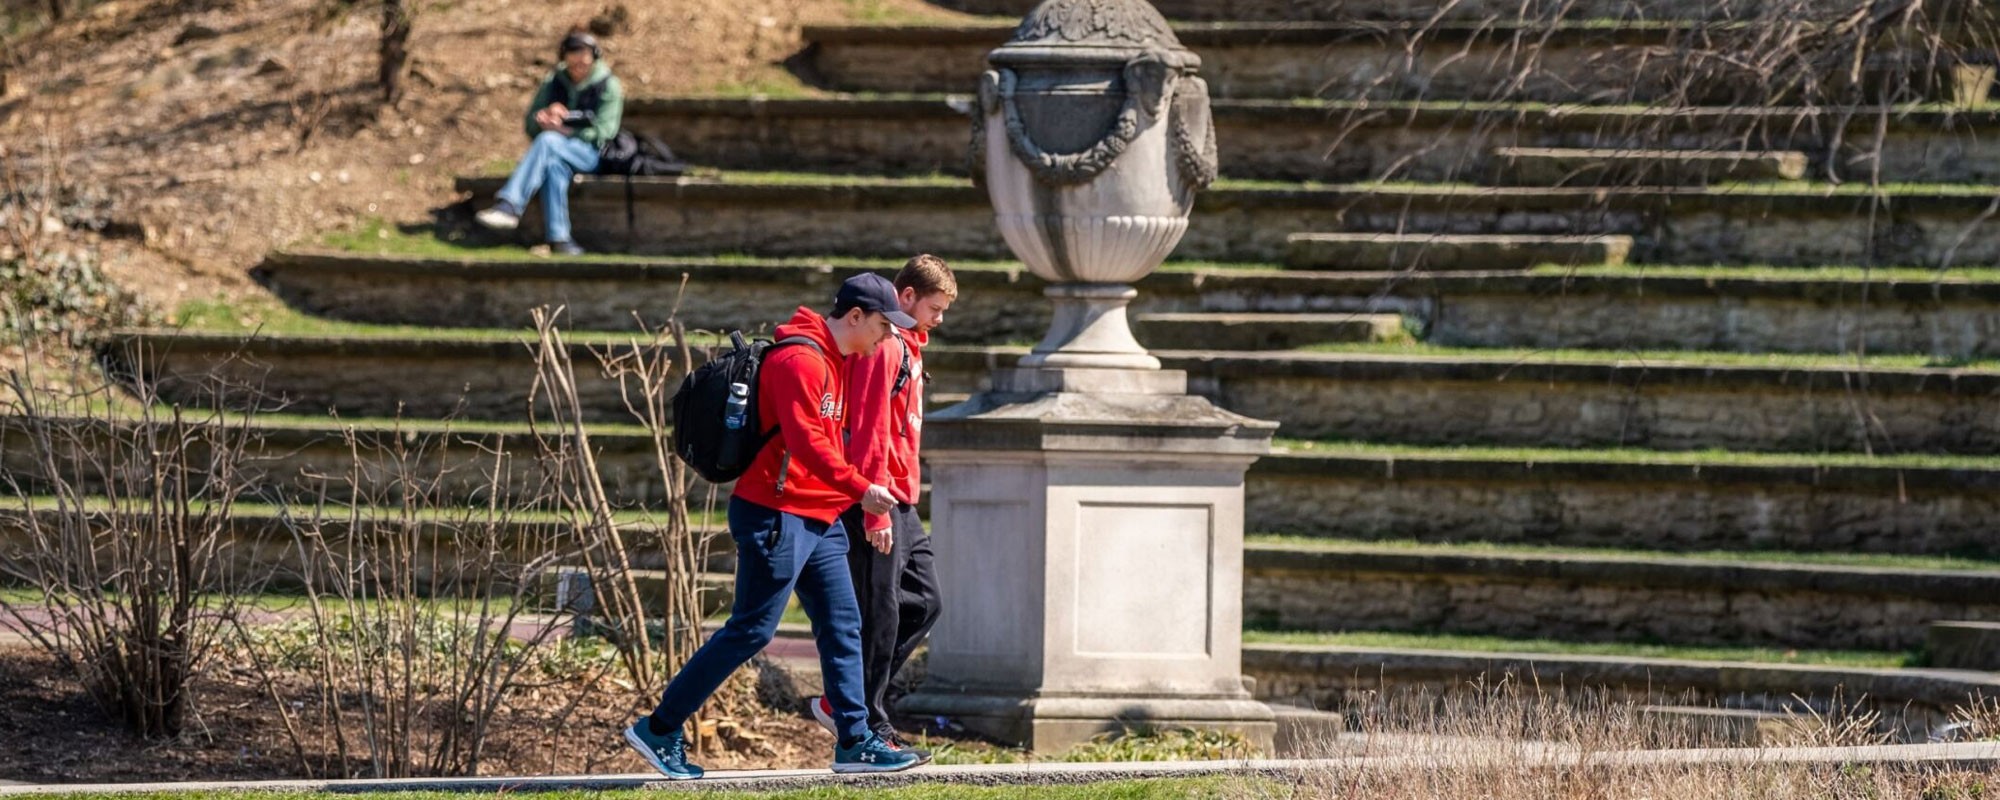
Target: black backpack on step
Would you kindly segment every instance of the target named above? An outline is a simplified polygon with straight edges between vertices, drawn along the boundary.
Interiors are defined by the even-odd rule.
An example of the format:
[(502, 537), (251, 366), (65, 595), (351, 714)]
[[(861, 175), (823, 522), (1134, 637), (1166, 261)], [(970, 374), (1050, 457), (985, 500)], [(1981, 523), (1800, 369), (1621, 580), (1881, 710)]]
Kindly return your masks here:
[(601, 175), (657, 176), (677, 176), (685, 173), (688, 164), (676, 156), (667, 145), (655, 136), (639, 136), (628, 130), (620, 130), (613, 139), (603, 145), (600, 152), (600, 161), (595, 173)]
[[(731, 333), (732, 350), (719, 354), (692, 372), (683, 381), (672, 400), (674, 452), (707, 482), (721, 484), (740, 478), (778, 429), (775, 425), (766, 431), (758, 417), (758, 379), (761, 365), (774, 349), (799, 344), (823, 351), (816, 341), (799, 335), (776, 341), (760, 339), (746, 342), (740, 331)], [(749, 388), (745, 424), (739, 429), (729, 429), (725, 423), (731, 387), (736, 382)]]

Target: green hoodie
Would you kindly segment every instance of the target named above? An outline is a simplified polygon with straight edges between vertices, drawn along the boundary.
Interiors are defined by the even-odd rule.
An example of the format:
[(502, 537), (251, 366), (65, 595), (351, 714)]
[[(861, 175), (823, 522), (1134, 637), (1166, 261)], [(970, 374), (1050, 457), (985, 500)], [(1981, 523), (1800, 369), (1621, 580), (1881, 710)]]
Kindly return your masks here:
[(574, 83), (560, 62), (549, 77), (541, 84), (524, 117), (524, 128), (529, 138), (533, 139), (543, 131), (534, 119), (536, 112), (559, 101), (569, 108), (574, 108), (579, 91), (602, 81), (601, 101), (592, 125), (574, 131), (575, 138), (601, 146), (613, 138), (620, 129), (623, 103), (622, 86), (618, 79), (612, 76), (608, 64), (597, 62), (581, 86)]

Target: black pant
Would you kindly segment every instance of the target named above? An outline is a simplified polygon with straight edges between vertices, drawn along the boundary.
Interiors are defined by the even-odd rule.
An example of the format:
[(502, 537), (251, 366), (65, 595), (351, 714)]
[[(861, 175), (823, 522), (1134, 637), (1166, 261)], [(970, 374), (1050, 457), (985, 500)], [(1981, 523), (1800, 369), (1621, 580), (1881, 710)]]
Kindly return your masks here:
[(842, 516), (851, 540), (847, 555), (862, 619), (862, 660), (866, 702), (870, 727), (879, 732), (891, 731), (886, 696), (889, 683), (932, 628), (941, 610), (933, 563), (931, 541), (914, 506), (899, 504), (889, 515), (894, 536), (892, 551), (884, 555), (867, 542), (860, 506), (852, 507)]

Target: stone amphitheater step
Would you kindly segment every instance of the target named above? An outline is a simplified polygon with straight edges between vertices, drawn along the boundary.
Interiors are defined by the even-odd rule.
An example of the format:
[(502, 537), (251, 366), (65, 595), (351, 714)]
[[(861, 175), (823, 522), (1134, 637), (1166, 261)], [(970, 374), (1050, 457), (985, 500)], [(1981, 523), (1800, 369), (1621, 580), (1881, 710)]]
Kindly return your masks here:
[(1310, 546), (1254, 542), (1245, 546), (1244, 619), (1287, 630), (1409, 630), (1576, 641), (1641, 641), (1694, 645), (1734, 644), (1868, 650), (1914, 649), (1924, 643), (1929, 622), (1940, 619), (2000, 620), (2000, 561), (1958, 571), (1563, 553), (1495, 547), (1387, 547), (1365, 544)]
[(1155, 349), (1202, 349), (1227, 351), (1286, 350), (1328, 343), (1379, 342), (1400, 338), (1403, 334), (1403, 317), (1394, 314), (1287, 314), (1220, 312), (1140, 313), (1133, 318), (1134, 331), (1142, 344)]
[(1930, 664), (1941, 668), (1978, 670), (2000, 672), (2000, 623), (1992, 622), (1958, 621), (1935, 621), (1930, 626), (1926, 649)]
[[(1299, 20), (1453, 20), (1569, 18), (1691, 19), (1702, 18), (1742, 19), (1771, 14), (1796, 15), (1797, 5), (1779, 0), (1281, 0), (1279, 0), (1152, 0), (1152, 4), (1168, 19), (1213, 21), (1252, 20), (1277, 22)], [(1020, 19), (1041, 0), (931, 0), (932, 4), (967, 13)], [(1861, 0), (1834, 0), (1813, 7), (1830, 15), (1853, 9)], [(1939, 4), (1940, 9), (1954, 7), (1953, 2)]]
[(1256, 679), (1256, 695), (1267, 701), (1330, 709), (1347, 709), (1356, 699), (1407, 690), (1429, 690), (1435, 696), (1471, 685), (1558, 685), (1574, 690), (1605, 689), (1613, 700), (1684, 705), (1693, 702), (1779, 712), (1826, 713), (1850, 702), (1857, 710), (1882, 713), (1882, 728), (1900, 741), (1926, 741), (1931, 734), (1942, 732), (1969, 697), (2000, 695), (2000, 674), (1940, 669), (1834, 667), (1621, 657), (1258, 644), (1243, 647), (1243, 669)]
[[(1946, 359), (2000, 356), (2000, 280), (1921, 270), (1855, 270), (1833, 273), (1725, 269), (1540, 270), (1533, 273), (1397, 274), (1280, 273), (1247, 265), (1161, 271), (1141, 281), (1133, 313), (1399, 313), (1417, 325), (1432, 343), (1452, 346), (1813, 352), (1917, 353)], [(676, 307), (681, 322), (694, 330), (760, 329), (803, 303), (830, 296), (837, 282), (858, 269), (890, 271), (901, 262), (828, 259), (797, 263), (599, 257), (583, 260), (419, 257), (328, 252), (275, 253), (256, 270), (258, 278), (296, 308), (342, 320), (393, 325), (507, 327), (525, 324), (527, 310), (546, 303), (564, 304), (570, 324), (585, 330), (631, 329), (640, 317), (657, 326)], [(1049, 323), (1042, 282), (1012, 265), (956, 262), (964, 297), (939, 335), (941, 342), (990, 344), (1038, 339)]]
[[(1704, 104), (1756, 103), (1793, 95), (1794, 84), (1751, 69), (1727, 68), (1729, 51), (1759, 46), (1770, 34), (1733, 23), (1582, 20), (1559, 22), (1477, 21), (1397, 22), (1178, 23), (1174, 27), (1178, 39), (1202, 58), (1200, 72), (1215, 97), (1248, 98), (1319, 97), (1380, 100), (1455, 99), (1601, 103), (1637, 103), (1687, 98)], [(810, 82), (834, 90), (868, 92), (970, 92), (986, 68), (986, 55), (1007, 40), (1017, 25), (1011, 19), (960, 24), (860, 25), (807, 25), (801, 35), (809, 44), (802, 71)], [(1893, 96), (1906, 78), (1914, 98), (1951, 99), (1950, 70), (1932, 67), (1928, 49), (1901, 52), (1889, 45), (1871, 53), (1863, 68), (1865, 95), (1841, 88), (1846, 72), (1831, 71), (1813, 83), (1834, 88), (1826, 99), (1854, 100), (1867, 96)]]
[[(546, 511), (437, 506), (405, 507), (398, 504), (315, 507), (310, 498), (288, 506), (240, 502), (211, 519), (199, 504), (190, 511), (198, 530), (207, 531), (212, 524), (226, 546), (220, 555), (238, 570), (242, 588), (251, 593), (296, 591), (304, 586), (299, 538), (323, 539), (330, 547), (344, 547), (357, 538), (395, 535), (410, 551), (418, 593), (428, 595), (492, 576), (479, 572), (498, 564), (518, 565), (574, 539), (573, 527), (560, 516)], [(77, 501), (79, 497), (15, 497), (0, 506), (0, 546), (14, 547), (56, 528), (80, 523), (102, 525), (123, 517), (147, 518), (153, 513), (143, 498), (126, 497), (116, 502), (85, 495), (80, 500), (93, 504), (87, 522), (72, 511), (57, 511), (57, 504)], [(660, 530), (643, 515), (620, 513), (621, 527), (631, 533)], [(656, 549), (634, 551), (639, 567), (657, 567), (664, 564)], [(710, 569), (734, 564), (727, 553), (711, 554)], [(447, 564), (463, 564), (469, 572), (438, 566)]]
[[(1452, 185), (1361, 184), (1336, 186), (1226, 183), (1204, 194), (1176, 253), (1180, 258), (1226, 261), (1278, 261), (1292, 232), (1432, 232), (1462, 234), (1622, 234), (1635, 236), (1634, 261), (1656, 263), (1980, 265), (2000, 263), (2000, 219), (1987, 212), (1999, 188), (1983, 186), (1889, 187), (1794, 185), (1723, 188), (1642, 187), (1609, 191), (1591, 188), (1483, 188)], [(762, 256), (852, 255), (903, 258), (914, 252), (936, 252), (956, 259), (1007, 258), (986, 194), (965, 181), (949, 179), (863, 179), (785, 175), (710, 179), (591, 179), (574, 186), (571, 195), (574, 234), (587, 249), (648, 254), (744, 253)], [(499, 188), (498, 177), (458, 180), (458, 189), (484, 199)], [(539, 213), (531, 209), (520, 240), (539, 235)]]
[[(1665, 450), (1879, 451), (2000, 454), (2000, 417), (1986, 412), (2000, 393), (2000, 371), (1898, 365), (1903, 362), (1844, 358), (1482, 351), (1471, 354), (1407, 346), (1343, 345), (1316, 352), (1247, 353), (1160, 351), (1165, 367), (1188, 371), (1192, 388), (1243, 414), (1282, 422), (1289, 436), (1411, 443), (1578, 447), (1637, 446)], [(534, 365), (518, 338), (318, 335), (258, 337), (152, 331), (119, 334), (101, 352), (116, 374), (134, 374), (132, 352), (154, 353), (144, 369), (168, 402), (199, 402), (217, 374), (262, 390), (272, 406), (350, 416), (414, 416), (519, 419), (527, 412)], [(993, 367), (1012, 364), (1024, 349), (933, 346), (926, 354), (935, 392), (973, 392)], [(579, 369), (578, 391), (590, 420), (630, 421), (616, 381)], [(590, 345), (577, 343), (571, 357), (579, 363), (595, 364)]]
[(1642, 549), (1679, 552), (1764, 550), (1968, 556), (2000, 560), (2000, 544), (1991, 535), (1991, 521), (2000, 510), (2000, 464), (1989, 458), (1867, 457), (1794, 454), (1664, 453), (1651, 451), (1386, 447), (1347, 443), (1298, 444), (1257, 461), (1246, 485), (1245, 526), (1255, 531), (1356, 540), (1383, 539)]
[(1504, 185), (1548, 186), (1707, 185), (1732, 182), (1797, 181), (1806, 177), (1807, 157), (1803, 152), (1785, 151), (1619, 150), (1611, 149), (1505, 147), (1494, 150), (1495, 182)]
[[(1764, 550), (2000, 557), (2000, 545), (1991, 537), (1991, 520), (2000, 514), (2000, 465), (1979, 458), (1887, 457), (1388, 447), (1343, 443), (1292, 443), (1253, 464), (1246, 487), (1245, 525), (1253, 531), (1317, 537), (1645, 548), (1663, 551)], [(375, 419), (301, 420), (262, 418), (231, 425), (248, 453), (237, 471), (255, 498), (396, 504), (409, 496), (431, 505), (472, 508), (494, 500), (518, 508), (546, 498), (550, 490), (539, 447), (524, 425), (419, 422)], [(619, 426), (597, 425), (591, 431), (599, 474), (618, 508), (658, 508), (664, 491), (649, 437)], [(14, 489), (43, 495), (54, 490), (25, 435), (25, 420), (0, 416), (0, 465)], [(71, 489), (96, 494), (108, 490), (97, 476), (71, 469), (62, 476)], [(101, 441), (106, 422), (71, 421), (76, 440)]]
[[(526, 424), (411, 419), (244, 417), (229, 415), (196, 422), (204, 443), (242, 453), (231, 475), (255, 498), (305, 503), (317, 498), (343, 503), (397, 505), (406, 500), (425, 506), (474, 507), (493, 501), (516, 509), (552, 500), (554, 458), (543, 453), (560, 448), (559, 433), (545, 429), (539, 438)], [(72, 490), (95, 494), (111, 491), (102, 470), (77, 468), (77, 447), (132, 434), (141, 422), (112, 423), (103, 419), (34, 420), (0, 415), (0, 466), (9, 487), (44, 494), (57, 488), (46, 467), (52, 463), (61, 467), (60, 483)], [(613, 504), (620, 508), (659, 507), (666, 493), (652, 441), (642, 427), (602, 424), (591, 427), (591, 439), (598, 471)], [(56, 460), (48, 461), (50, 445), (57, 449)]]
[[(1878, 159), (1885, 181), (1986, 182), (2000, 180), (2000, 142), (1986, 133), (2000, 125), (2000, 112), (1955, 110), (1926, 106), (1858, 108), (1853, 113), (1813, 107), (1654, 107), (1438, 102), (1415, 103), (1217, 100), (1213, 104), (1223, 174), (1234, 178), (1347, 182), (1373, 180), (1446, 181), (1484, 179), (1493, 171), (1489, 153), (1496, 147), (1800, 151), (1809, 155), (1812, 174), (1864, 179)], [(970, 96), (848, 96), (795, 99), (672, 97), (635, 98), (626, 105), (626, 125), (658, 134), (695, 163), (729, 169), (840, 170), (880, 174), (966, 173)], [(1876, 126), (1884, 131), (1877, 148)]]
[(1288, 236), (1287, 265), (1294, 268), (1351, 271), (1485, 271), (1522, 270), (1542, 265), (1623, 265), (1633, 245), (1633, 238), (1621, 235), (1579, 236), (1402, 234), (1386, 233), (1299, 233)]

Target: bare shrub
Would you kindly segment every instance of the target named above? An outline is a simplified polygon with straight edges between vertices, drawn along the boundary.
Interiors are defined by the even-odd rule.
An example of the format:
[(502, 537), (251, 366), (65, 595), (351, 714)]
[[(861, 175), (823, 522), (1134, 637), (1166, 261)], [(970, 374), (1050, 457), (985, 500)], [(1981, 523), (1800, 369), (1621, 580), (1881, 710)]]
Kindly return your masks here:
[(246, 497), (245, 455), (257, 447), (258, 437), (248, 418), (161, 407), (145, 382), (133, 385), (131, 402), (103, 383), (84, 389), (56, 389), (25, 368), (0, 379), (0, 483), (10, 491), (0, 514), (0, 579), (16, 588), (0, 591), (0, 608), (35, 647), (54, 657), (108, 712), (145, 737), (180, 735), (199, 714), (190, 686), (240, 606), (242, 593), (257, 591), (262, 578), (244, 567), (244, 543), (232, 514)]
[[(317, 476), (317, 493), (293, 505), (283, 517), (290, 542), (271, 556), (300, 595), (283, 624), (240, 625), (237, 642), (282, 717), (302, 769), (311, 775), (345, 775), (355, 768), (372, 777), (477, 774), (498, 719), (543, 678), (536, 668), (557, 648), (566, 620), (560, 613), (538, 613), (539, 578), (572, 549), (572, 534), (555, 520), (536, 515), (538, 485), (513, 485), (504, 446), (447, 430), (420, 436), (391, 435), (366, 443), (349, 430), (350, 467), (344, 475)], [(474, 494), (484, 502), (469, 505), (453, 495), (464, 487), (451, 473), (477, 469), (487, 480)]]
[[(1805, 714), (1792, 719), (1790, 734), (1778, 741), (1719, 750), (1711, 731), (1661, 722), (1653, 708), (1606, 693), (1504, 681), (1494, 684), (1470, 683), (1439, 692), (1417, 690), (1360, 697), (1348, 716), (1351, 733), (1319, 741), (1315, 755), (1332, 756), (1300, 779), (1302, 795), (1385, 798), (1485, 797), (1492, 798), (1590, 798), (1671, 797), (1683, 800), (1754, 798), (1900, 798), (1977, 797), (1987, 776), (1916, 763), (1858, 768), (1843, 762), (1841, 753), (1860, 759), (1861, 748), (1884, 740), (1866, 712)], [(1813, 761), (1788, 757), (1773, 745), (1809, 745), (1824, 756)]]
[[(599, 472), (576, 385), (576, 368), (559, 326), (561, 309), (542, 308), (533, 312), (538, 336), (533, 346), (539, 375), (530, 405), (545, 463), (560, 476), (559, 504), (582, 539), (578, 551), (591, 594), (590, 607), (603, 617), (597, 625), (618, 650), (622, 675), (643, 695), (658, 695), (668, 677), (684, 665), (704, 639), (703, 571), (708, 561), (711, 534), (696, 527), (689, 506), (694, 477), (673, 453), (671, 400), (679, 379), (695, 362), (685, 331), (673, 318), (657, 330), (641, 323), (639, 334), (620, 347), (594, 349), (598, 370), (618, 384), (625, 411), (645, 430), (652, 445), (655, 473), (661, 482), (660, 518), (646, 526), (622, 525), (614, 515)], [(640, 559), (661, 565), (657, 590), (640, 588)], [(717, 491), (708, 486), (704, 508), (712, 513)], [(554, 436), (542, 436), (539, 427), (553, 425)], [(657, 615), (661, 620), (657, 637), (650, 621)], [(691, 721), (699, 732), (704, 718)]]

